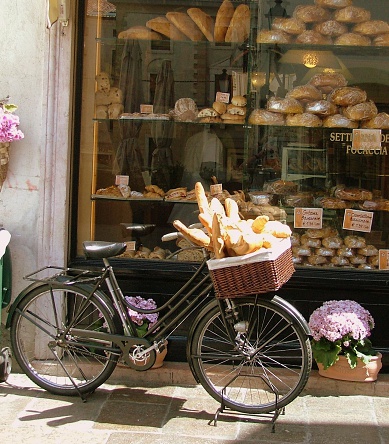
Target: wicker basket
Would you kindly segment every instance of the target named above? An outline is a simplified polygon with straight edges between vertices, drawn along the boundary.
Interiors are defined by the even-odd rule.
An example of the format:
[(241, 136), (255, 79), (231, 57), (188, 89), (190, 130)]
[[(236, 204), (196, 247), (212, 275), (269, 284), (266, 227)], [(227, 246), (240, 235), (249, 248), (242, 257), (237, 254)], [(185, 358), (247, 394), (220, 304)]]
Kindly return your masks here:
[(284, 283), (288, 281), (294, 272), (294, 266), (292, 260), (292, 255), (289, 239), (284, 239), (277, 245), (271, 249), (254, 253), (236, 258), (227, 258), (218, 260), (212, 259), (207, 262), (217, 298), (234, 298), (261, 293), (265, 293), (278, 290)]

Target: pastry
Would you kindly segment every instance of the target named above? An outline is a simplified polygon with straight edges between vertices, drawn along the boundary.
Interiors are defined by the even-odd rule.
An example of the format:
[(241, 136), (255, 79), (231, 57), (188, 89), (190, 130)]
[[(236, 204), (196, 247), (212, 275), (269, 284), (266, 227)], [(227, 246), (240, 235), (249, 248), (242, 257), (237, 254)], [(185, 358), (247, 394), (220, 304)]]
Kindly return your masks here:
[(303, 234), (300, 239), (301, 245), (313, 248), (319, 248), (321, 245), (321, 239), (319, 238), (312, 238), (307, 235), (308, 234)]
[(294, 17), (306, 23), (322, 22), (329, 19), (330, 15), (326, 9), (316, 5), (299, 5), (294, 9), (293, 16)]
[(315, 254), (326, 257), (331, 257), (335, 256), (335, 250), (332, 248), (324, 247), (320, 247), (315, 250)]
[(219, 115), (224, 114), (227, 110), (227, 104), (223, 102), (214, 102), (212, 106), (212, 107)]
[(249, 6), (244, 4), (239, 4), (235, 10), (226, 33), (225, 38), (225, 42), (244, 42), (248, 38), (250, 30), (250, 11)]
[(183, 41), (188, 40), (187, 36), (180, 31), (179, 31), (177, 27), (172, 23), (164, 16), (160, 16), (153, 19), (148, 20), (146, 23), (146, 27), (150, 28), (150, 29), (163, 35), (171, 40), (178, 41)]
[(315, 254), (312, 255), (307, 258), (309, 264), (314, 265), (323, 265), (327, 263), (328, 261), (326, 257)]
[(292, 98), (303, 102), (321, 100), (322, 98), (322, 92), (314, 86), (310, 84), (302, 85), (295, 87), (286, 94), (285, 98)]
[(376, 36), (382, 34), (389, 33), (389, 23), (385, 21), (381, 20), (371, 20), (356, 24), (353, 28), (352, 32), (357, 33), (368, 36)]
[(217, 111), (213, 108), (205, 108), (201, 110), (200, 110), (197, 116), (198, 118), (209, 117), (217, 117), (218, 115)]
[(227, 110), (226, 112), (230, 114), (237, 115), (241, 116), (243, 118), (246, 114), (246, 107), (236, 106), (231, 103), (227, 105)]
[(371, 45), (371, 41), (369, 37), (360, 34), (354, 33), (346, 33), (336, 38), (334, 42), (334, 45), (355, 46), (369, 46)]
[(324, 237), (322, 240), (322, 243), (324, 247), (332, 249), (339, 249), (343, 244), (343, 239), (338, 236), (332, 236), (328, 237)]
[(338, 10), (334, 14), (334, 19), (340, 22), (349, 23), (359, 23), (364, 22), (370, 20), (371, 15), (369, 10), (363, 8), (350, 5)]
[(328, 96), (327, 99), (331, 102), (339, 106), (344, 106), (355, 105), (359, 103), (367, 101), (367, 92), (358, 87), (353, 87), (345, 86), (347, 87), (342, 87), (334, 89)]
[(301, 245), (300, 246), (296, 246), (292, 247), (292, 250), (293, 256), (301, 256), (308, 257), (312, 255), (312, 251), (311, 251), (310, 247)]
[(199, 8), (188, 8), (187, 12), (189, 16), (196, 24), (201, 31), (207, 39), (208, 41), (213, 42), (214, 40), (214, 22), (213, 18), (204, 12)]
[(187, 188), (185, 187), (181, 187), (177, 188), (168, 190), (165, 194), (165, 199), (169, 200), (170, 199), (181, 199), (186, 198), (187, 194)]
[(238, 95), (236, 95), (232, 97), (231, 102), (232, 105), (242, 107), (246, 106), (247, 102), (247, 100), (244, 96)]
[(348, 28), (345, 24), (338, 22), (334, 20), (329, 20), (327, 21), (315, 24), (313, 28), (315, 31), (325, 36), (332, 37), (337, 37), (348, 32)]
[(205, 39), (204, 35), (195, 23), (189, 16), (187, 13), (181, 12), (168, 12), (165, 17), (172, 23), (184, 34), (192, 41), (200, 41)]
[(249, 124), (262, 125), (274, 125), (285, 126), (285, 118), (283, 114), (273, 112), (262, 109), (254, 109), (250, 115), (248, 120)]
[(344, 116), (354, 121), (367, 120), (371, 119), (377, 116), (378, 112), (377, 108), (374, 102), (370, 100), (369, 101), (344, 108), (343, 111)]
[(285, 32), (288, 34), (296, 35), (300, 34), (306, 30), (306, 26), (304, 22), (300, 20), (293, 17), (283, 18), (285, 17), (274, 17), (272, 24), (272, 30), (277, 30)]
[(288, 114), (286, 117), (286, 125), (289, 126), (293, 126), (314, 127), (318, 127), (322, 126), (322, 122), (320, 118), (316, 115), (311, 113), (303, 113), (301, 114)]
[(362, 255), (368, 257), (374, 256), (378, 255), (378, 249), (373, 245), (366, 245), (365, 247), (359, 248), (357, 250), (357, 254)]
[(130, 39), (151, 40), (162, 40), (162, 36), (158, 33), (152, 30), (145, 26), (134, 26), (132, 27), (131, 27), (126, 30), (119, 32), (118, 37), (120, 39)]
[(303, 113), (303, 107), (301, 103), (297, 100), (292, 98), (283, 98), (271, 97), (267, 103), (267, 108), (269, 111), (281, 113), (286, 114), (292, 114)]
[(347, 257), (339, 256), (335, 256), (330, 259), (331, 263), (337, 266), (346, 266), (350, 264), (349, 260)]
[(258, 32), (257, 39), (256, 38), (257, 43), (264, 43), (277, 44), (275, 43), (282, 44), (286, 44), (291, 43), (292, 39), (291, 35), (281, 30), (273, 29), (271, 30), (261, 30)]
[(356, 121), (351, 120), (343, 115), (339, 114), (334, 114), (334, 115), (326, 117), (323, 121), (323, 127), (338, 128), (358, 128), (358, 122)]
[(322, 208), (333, 209), (343, 209), (347, 208), (347, 205), (344, 199), (329, 197), (324, 197), (319, 200), (318, 203)]
[(214, 32), (214, 42), (225, 42), (225, 36), (227, 32), (230, 22), (234, 13), (234, 8), (233, 3), (229, 0), (224, 0), (218, 10), (215, 21)]
[(372, 199), (372, 192), (361, 188), (343, 188), (341, 187), (335, 190), (335, 196), (340, 199), (355, 201), (370, 200)]
[(387, 33), (385, 34), (379, 35), (374, 38), (373, 43), (374, 46), (389, 46), (389, 33)]
[(366, 242), (364, 238), (360, 236), (353, 235), (349, 235), (344, 238), (344, 243), (345, 247), (352, 248), (362, 248), (366, 247)]

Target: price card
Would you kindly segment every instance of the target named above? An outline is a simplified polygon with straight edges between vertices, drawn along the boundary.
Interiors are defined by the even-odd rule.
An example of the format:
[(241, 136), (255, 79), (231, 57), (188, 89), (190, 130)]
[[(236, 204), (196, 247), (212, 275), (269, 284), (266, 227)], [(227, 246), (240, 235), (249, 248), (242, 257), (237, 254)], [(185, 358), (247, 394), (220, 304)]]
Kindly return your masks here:
[(215, 195), (222, 193), (222, 184), (212, 184), (214, 185), (210, 185), (210, 193), (212, 196)]
[(230, 100), (230, 95), (229, 93), (217, 92), (216, 95), (216, 100), (214, 101), (226, 103), (228, 104)]
[(128, 241), (126, 242), (127, 246), (126, 250), (131, 251), (136, 251), (136, 241)]
[(322, 229), (323, 208), (294, 208), (294, 228), (307, 228)]
[(153, 105), (147, 104), (141, 104), (140, 107), (140, 113), (145, 114), (152, 114), (153, 112)]
[(382, 270), (388, 270), (389, 268), (389, 250), (385, 249), (380, 249), (379, 252), (379, 269)]
[(116, 175), (115, 180), (115, 185), (128, 185), (129, 183), (129, 176), (125, 175)]
[(370, 232), (372, 224), (373, 218), (373, 212), (370, 212), (358, 210), (346, 209), (344, 214), (343, 227), (344, 229), (357, 231), (364, 232)]

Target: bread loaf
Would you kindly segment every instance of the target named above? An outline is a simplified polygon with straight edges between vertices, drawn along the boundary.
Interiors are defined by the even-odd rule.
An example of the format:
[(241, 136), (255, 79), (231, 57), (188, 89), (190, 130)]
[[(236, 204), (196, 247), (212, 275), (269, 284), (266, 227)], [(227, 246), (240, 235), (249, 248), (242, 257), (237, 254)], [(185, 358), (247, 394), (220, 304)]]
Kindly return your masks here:
[(208, 117), (217, 117), (218, 115), (217, 111), (215, 109), (211, 108), (205, 108), (201, 110), (200, 110), (197, 117), (199, 118)]
[(285, 126), (285, 118), (283, 114), (273, 112), (262, 109), (254, 109), (250, 115), (248, 122), (255, 125), (272, 125)]
[(314, 30), (307, 30), (297, 36), (295, 42), (300, 44), (321, 45), (331, 45), (332, 41), (330, 37), (324, 35)]
[(323, 127), (336, 128), (352, 128), (350, 129), (358, 128), (358, 122), (356, 121), (351, 120), (343, 115), (341, 114), (334, 114), (334, 115), (326, 117), (323, 121)]
[(357, 33), (362, 34), (368, 36), (375, 36), (381, 34), (389, 33), (389, 26), (388, 22), (381, 20), (368, 20), (370, 21), (363, 22), (355, 25), (352, 31), (353, 33)]
[(176, 119), (182, 121), (194, 121), (197, 117), (198, 113), (198, 109), (196, 104), (193, 99), (189, 98), (181, 98), (176, 101), (174, 111)]
[(294, 17), (306, 23), (321, 22), (330, 19), (330, 14), (326, 9), (316, 5), (299, 5), (294, 9), (293, 16)]
[(326, 8), (335, 9), (340, 9), (349, 6), (351, 6), (353, 2), (352, 0), (314, 0), (314, 3), (319, 6)]
[(366, 101), (368, 102), (361, 103), (351, 106), (344, 108), (343, 112), (344, 116), (354, 121), (367, 120), (374, 118), (378, 113), (377, 107), (373, 101)]
[(369, 11), (363, 8), (350, 5), (338, 10), (334, 14), (334, 19), (340, 22), (347, 23), (359, 23), (364, 22), (370, 20), (371, 15)]
[(153, 19), (148, 20), (146, 23), (146, 27), (150, 28), (150, 29), (163, 35), (171, 40), (179, 41), (188, 40), (187, 36), (177, 29), (177, 27), (170, 22), (165, 16), (161, 16)]
[(347, 86), (347, 80), (342, 74), (338, 73), (319, 73), (321, 74), (316, 74), (310, 79), (308, 83), (311, 84), (322, 91), (322, 92), (327, 94), (337, 87)]
[(277, 44), (275, 43), (283, 44), (287, 44), (292, 42), (292, 38), (291, 35), (281, 30), (262, 30), (258, 32), (257, 39), (256, 38), (257, 43), (266, 43)]
[(168, 12), (165, 17), (172, 23), (184, 34), (192, 41), (200, 41), (205, 39), (204, 35), (195, 23), (189, 16), (187, 13), (179, 12)]
[(234, 13), (234, 6), (230, 0), (224, 0), (218, 10), (215, 21), (214, 32), (214, 42), (224, 42), (227, 31), (231, 20)]
[(310, 84), (308, 84), (304, 85), (298, 86), (294, 88), (286, 94), (286, 98), (292, 98), (303, 102), (321, 100), (322, 98), (322, 92), (314, 86)]
[(291, 114), (286, 116), (286, 125), (289, 126), (315, 127), (319, 127), (322, 126), (322, 121), (317, 115), (310, 113), (303, 113), (301, 114)]
[(223, 102), (214, 102), (212, 106), (215, 111), (220, 115), (225, 113), (227, 110), (227, 104)]
[(389, 33), (387, 33), (378, 36), (374, 38), (373, 43), (374, 46), (389, 46)]
[(354, 201), (371, 200), (373, 196), (372, 197), (372, 192), (364, 189), (358, 188), (339, 188), (335, 190), (335, 197), (346, 200)]
[(389, 114), (388, 114), (384, 112), (378, 114), (373, 118), (362, 122), (361, 127), (362, 128), (383, 129), (389, 129)]
[(131, 27), (126, 30), (122, 31), (118, 34), (118, 38), (121, 39), (129, 39), (152, 40), (162, 40), (162, 35), (152, 30), (145, 26), (134, 26), (132, 27)]
[(244, 42), (248, 38), (250, 30), (250, 11), (249, 6), (244, 4), (240, 4), (235, 10), (226, 33), (225, 40), (227, 42)]
[(214, 22), (213, 18), (198, 8), (188, 8), (187, 12), (189, 16), (196, 24), (208, 41), (213, 42), (214, 40)]
[(367, 99), (367, 92), (358, 87), (351, 87), (345, 86), (347, 87), (342, 87), (334, 89), (328, 96), (328, 100), (336, 105), (341, 106), (346, 106), (355, 105), (359, 103), (365, 102)]
[(334, 43), (335, 45), (356, 46), (369, 46), (371, 45), (371, 41), (369, 37), (359, 34), (350, 32), (345, 34), (341, 35), (335, 39)]
[(242, 106), (236, 106), (232, 104), (229, 104), (227, 107), (227, 113), (237, 115), (242, 116), (242, 119), (246, 114), (246, 107)]
[(280, 17), (273, 17), (272, 30), (277, 30), (285, 32), (288, 34), (296, 35), (300, 34), (306, 30), (306, 26), (304, 22), (300, 20), (293, 17), (288, 18)]
[(317, 100), (319, 101), (315, 101), (307, 103), (305, 107), (305, 112), (321, 116), (327, 116), (337, 114), (338, 110), (337, 106), (327, 100)]
[(321, 34), (325, 36), (333, 37), (337, 37), (348, 32), (348, 27), (344, 24), (334, 20), (329, 20), (327, 21), (315, 24), (313, 29)]
[(281, 98), (271, 97), (267, 103), (267, 108), (269, 111), (281, 113), (286, 114), (294, 114), (303, 113), (303, 107), (301, 103), (297, 100), (292, 98)]

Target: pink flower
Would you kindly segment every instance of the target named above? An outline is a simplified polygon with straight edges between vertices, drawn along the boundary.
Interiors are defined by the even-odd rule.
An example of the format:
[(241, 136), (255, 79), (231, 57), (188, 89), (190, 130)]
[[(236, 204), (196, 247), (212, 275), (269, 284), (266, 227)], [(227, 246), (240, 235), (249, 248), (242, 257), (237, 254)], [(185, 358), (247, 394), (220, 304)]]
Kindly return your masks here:
[(22, 131), (18, 129), (19, 123), (19, 117), (13, 114), (12, 111), (8, 111), (8, 109), (13, 110), (17, 108), (13, 105), (6, 105), (0, 101), (0, 143), (10, 142), (24, 138), (24, 135)]

